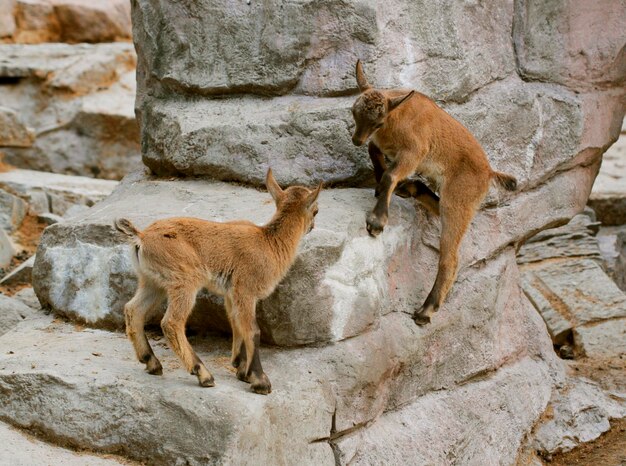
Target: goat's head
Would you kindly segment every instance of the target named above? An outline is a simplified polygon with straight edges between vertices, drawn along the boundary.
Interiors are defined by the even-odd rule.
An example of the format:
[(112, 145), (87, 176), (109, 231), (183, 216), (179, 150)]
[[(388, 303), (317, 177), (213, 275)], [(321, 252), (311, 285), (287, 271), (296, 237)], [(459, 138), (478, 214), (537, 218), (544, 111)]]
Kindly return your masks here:
[(266, 178), (266, 186), (270, 194), (274, 200), (277, 208), (286, 215), (300, 215), (303, 219), (306, 233), (310, 232), (314, 227), (314, 219), (318, 212), (317, 199), (322, 188), (322, 182), (313, 190), (300, 186), (292, 186), (283, 190), (276, 181), (270, 168), (267, 173)]
[(410, 98), (415, 93), (411, 90), (408, 94), (394, 98), (388, 98), (380, 91), (373, 88), (368, 82), (364, 74), (360, 60), (358, 60), (356, 66), (356, 77), (358, 86), (361, 93), (355, 102), (352, 108), (352, 112), (356, 125), (352, 140), (353, 144), (357, 146), (363, 145), (368, 138), (385, 124), (385, 120), (388, 115), (401, 104)]

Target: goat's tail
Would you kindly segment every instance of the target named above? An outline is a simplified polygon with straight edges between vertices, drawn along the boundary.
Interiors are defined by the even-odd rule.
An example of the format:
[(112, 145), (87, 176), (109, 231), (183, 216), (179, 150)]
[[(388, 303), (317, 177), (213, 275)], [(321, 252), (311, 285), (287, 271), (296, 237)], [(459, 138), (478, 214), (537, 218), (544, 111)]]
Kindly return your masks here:
[(517, 181), (515, 177), (511, 175), (501, 172), (493, 171), (492, 174), (493, 179), (501, 186), (505, 188), (506, 190), (511, 191), (515, 191), (517, 187)]
[(141, 232), (134, 226), (130, 220), (123, 218), (119, 218), (114, 221), (114, 225), (116, 229), (124, 234), (130, 238), (141, 238)]

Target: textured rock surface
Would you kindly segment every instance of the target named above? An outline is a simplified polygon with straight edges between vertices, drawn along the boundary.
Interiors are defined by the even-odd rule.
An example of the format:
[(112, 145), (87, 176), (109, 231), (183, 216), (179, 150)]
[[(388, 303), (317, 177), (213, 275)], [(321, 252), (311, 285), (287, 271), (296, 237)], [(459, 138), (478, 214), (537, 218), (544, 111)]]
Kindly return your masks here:
[(11, 239), (4, 229), (0, 229), (0, 267), (6, 267), (11, 261), (11, 260), (16, 253), (15, 248)]
[(83, 42), (108, 42), (118, 40), (131, 40), (130, 3), (122, 0), (10, 0), (0, 4), (4, 6), (3, 17), (0, 21), (0, 35), (5, 41), (21, 43), (60, 42), (78, 43)]
[(128, 463), (124, 463), (111, 458), (102, 458), (86, 454), (81, 454), (50, 445), (36, 440), (5, 424), (0, 423), (0, 461), (4, 464), (10, 464), (14, 466), (30, 466), (34, 464), (39, 464), (54, 465), (61, 464), (71, 466), (120, 466)]
[(626, 125), (622, 129), (622, 135), (612, 147), (604, 154), (601, 168), (595, 183), (589, 200), (589, 204), (596, 212), (599, 220), (605, 225), (622, 225), (626, 224)]
[(0, 146), (19, 147), (31, 147), (35, 138), (32, 129), (26, 127), (14, 110), (0, 106)]
[(3, 335), (20, 323), (22, 320), (33, 316), (34, 310), (20, 301), (16, 299), (6, 296), (0, 293), (0, 335)]
[[(552, 351), (546, 340), (541, 321), (519, 292), (514, 296), (494, 298), (502, 302), (496, 314), (489, 310), (455, 313), (425, 329), (417, 328), (408, 316), (393, 312), (381, 318), (379, 327), (355, 337), (326, 347), (291, 349), (262, 348), (264, 365), (273, 382), (273, 393), (267, 397), (253, 395), (244, 383), (237, 381), (228, 364), (230, 341), (219, 338), (192, 339), (193, 346), (215, 374), (217, 386), (209, 390), (198, 387), (161, 340), (152, 343), (165, 368), (163, 377), (152, 377), (141, 370), (124, 335), (97, 330), (84, 330), (46, 318), (24, 323), (0, 339), (0, 393), (5, 401), (0, 408), (0, 415), (14, 424), (34, 430), (58, 443), (105, 452), (114, 452), (158, 465), (185, 461), (189, 464), (335, 464), (334, 453), (344, 458), (370, 450), (368, 428), (378, 429), (378, 418), (385, 426), (387, 414), (394, 419), (408, 402), (416, 401), (425, 412), (436, 416), (441, 429), (432, 430), (428, 443), (416, 443), (412, 457), (432, 457), (434, 444), (463, 458), (473, 457), (478, 446), (490, 457), (513, 464), (517, 446), (549, 399), (553, 376), (560, 377)], [(450, 408), (465, 406), (464, 415), (495, 433), (506, 435), (507, 443), (490, 446), (472, 442), (458, 442), (468, 431), (449, 433), (460, 424), (458, 414)], [(495, 274), (511, 275), (514, 271), (511, 255), (481, 272), (486, 287)], [(490, 392), (490, 404), (475, 403), (473, 410), (461, 400)], [(438, 350), (438, 345), (457, 348), (452, 359)], [(171, 425), (172, 429), (145, 429), (155, 423)], [(350, 443), (335, 440), (359, 433)], [(491, 320), (488, 326), (475, 326), (478, 321)], [(492, 375), (496, 366), (508, 366)], [(498, 341), (499, 345), (483, 344), (487, 341)], [(90, 414), (68, 416), (67, 412)]]
[(568, 378), (564, 387), (555, 392), (551, 401), (552, 411), (552, 416), (536, 429), (534, 436), (534, 447), (543, 457), (562, 451), (569, 451), (582, 443), (594, 440), (610, 429), (610, 420), (626, 417), (626, 394), (608, 393), (603, 392), (596, 384), (586, 379), (574, 378)]
[(31, 257), (5, 275), (0, 279), (0, 285), (30, 284), (32, 281), (32, 269), (34, 264), (35, 256), (31, 256)]
[(26, 204), (26, 208), (32, 216), (48, 213), (62, 216), (73, 206), (80, 205), (89, 207), (107, 197), (117, 186), (117, 182), (110, 180), (99, 180), (85, 177), (61, 175), (24, 169), (13, 169), (0, 174), (0, 188), (9, 192)]
[(27, 212), (27, 205), (24, 200), (0, 188), (0, 227), (4, 229), (8, 232), (12, 232), (20, 226)]
[(517, 262), (521, 265), (524, 291), (546, 322), (554, 343), (560, 345), (573, 342), (577, 351), (591, 357), (618, 356), (625, 353), (623, 341), (626, 321), (626, 295), (603, 270), (605, 263), (595, 236), (598, 231), (599, 224), (593, 221), (593, 211), (587, 211), (571, 219), (570, 223), (562, 227), (546, 230), (535, 236), (520, 249)]
[(603, 257), (607, 272), (621, 290), (626, 292), (626, 224), (619, 227), (608, 227), (600, 228), (597, 238), (601, 253)]
[(0, 130), (0, 153), (4, 153), (4, 160), (13, 166), (66, 174), (93, 176), (102, 178), (119, 179), (139, 163), (139, 136), (133, 110), (135, 87), (134, 71), (135, 57), (132, 44), (117, 43), (92, 45), (82, 44), (0, 45), (0, 102), (27, 127), (32, 140), (28, 143), (16, 144), (14, 140), (4, 139)]

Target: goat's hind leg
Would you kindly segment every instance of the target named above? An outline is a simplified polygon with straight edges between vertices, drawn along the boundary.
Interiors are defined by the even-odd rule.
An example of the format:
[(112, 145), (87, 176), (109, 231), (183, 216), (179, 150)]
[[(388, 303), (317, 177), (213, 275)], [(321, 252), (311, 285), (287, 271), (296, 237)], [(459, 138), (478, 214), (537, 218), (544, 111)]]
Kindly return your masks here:
[(246, 358), (245, 346), (237, 326), (232, 318), (233, 314), (233, 308), (232, 297), (228, 294), (224, 296), (224, 302), (228, 319), (231, 327), (232, 335), (231, 365), (235, 368), (242, 369), (237, 371), (237, 376), (240, 380), (247, 381), (245, 372)]
[[(441, 223), (440, 256), (438, 270), (434, 285), (421, 308), (414, 313), (414, 321), (419, 325), (424, 325), (430, 323), (432, 315), (437, 312), (445, 300), (449, 291), (454, 283), (457, 274), (459, 250), (462, 239), (473, 218), (477, 208), (484, 196), (478, 188), (475, 193), (447, 192), (443, 191), (441, 199)], [(457, 199), (464, 199), (463, 203), (459, 204)]]
[(260, 332), (256, 320), (256, 301), (252, 299), (238, 298), (235, 296), (233, 302), (232, 322), (237, 328), (243, 342), (242, 356), (241, 363), (238, 369), (237, 376), (240, 380), (250, 382), (252, 391), (259, 394), (269, 394), (271, 391), (271, 383), (269, 378), (264, 372), (261, 364), (259, 351), (260, 345)]
[(161, 326), (166, 337), (172, 349), (183, 363), (187, 371), (191, 374), (197, 376), (200, 385), (204, 387), (209, 387), (214, 386), (214, 378), (192, 348), (188, 341), (185, 333), (186, 323), (195, 303), (197, 290), (197, 287), (181, 286), (168, 289), (168, 296), (169, 302), (167, 310), (161, 322)]
[(162, 304), (165, 299), (165, 294), (163, 290), (152, 284), (148, 281), (140, 277), (137, 291), (133, 298), (125, 305), (124, 310), (126, 326), (126, 332), (128, 337), (132, 343), (139, 361), (146, 364), (146, 369), (150, 374), (157, 375), (162, 375), (162, 366), (153, 351), (145, 334), (144, 328), (146, 320), (150, 318), (151, 314)]

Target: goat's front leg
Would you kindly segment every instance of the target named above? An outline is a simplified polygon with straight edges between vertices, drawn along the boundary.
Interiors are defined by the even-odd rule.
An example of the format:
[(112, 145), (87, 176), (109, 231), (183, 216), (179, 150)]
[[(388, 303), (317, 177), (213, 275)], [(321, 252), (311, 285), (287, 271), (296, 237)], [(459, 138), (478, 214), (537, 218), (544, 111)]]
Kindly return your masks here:
[(161, 322), (161, 326), (166, 337), (172, 349), (182, 361), (187, 371), (191, 374), (197, 376), (200, 385), (204, 387), (210, 387), (214, 386), (214, 378), (192, 348), (188, 341), (185, 333), (186, 323), (195, 303), (197, 288), (180, 286), (168, 290), (168, 294), (169, 304), (166, 312)]
[(368, 147), (368, 152), (373, 166), (376, 183), (375, 193), (375, 197), (378, 197), (380, 194), (380, 183), (383, 175), (387, 168), (384, 155), (380, 149), (374, 143), (370, 141)]
[(162, 375), (162, 366), (152, 349), (145, 334), (144, 326), (146, 321), (150, 316), (162, 303), (165, 299), (165, 294), (162, 289), (155, 286), (140, 276), (138, 288), (134, 297), (126, 304), (124, 308), (126, 327), (126, 332), (134, 347), (137, 357), (141, 363), (146, 364), (146, 369), (150, 374), (157, 375)]
[(271, 383), (268, 377), (264, 372), (261, 364), (259, 351), (260, 343), (260, 330), (256, 321), (256, 299), (233, 295), (233, 314), (231, 318), (233, 323), (237, 328), (243, 342), (243, 347), (240, 351), (240, 363), (238, 369), (237, 376), (239, 379), (250, 383), (252, 391), (261, 394), (269, 394), (271, 391)]
[(415, 171), (416, 165), (411, 159), (399, 157), (390, 168), (385, 171), (379, 184), (380, 192), (376, 205), (372, 212), (367, 216), (366, 223), (368, 233), (374, 237), (378, 236), (383, 230), (387, 223), (388, 219), (388, 210), (391, 197), (398, 183), (407, 178)]

